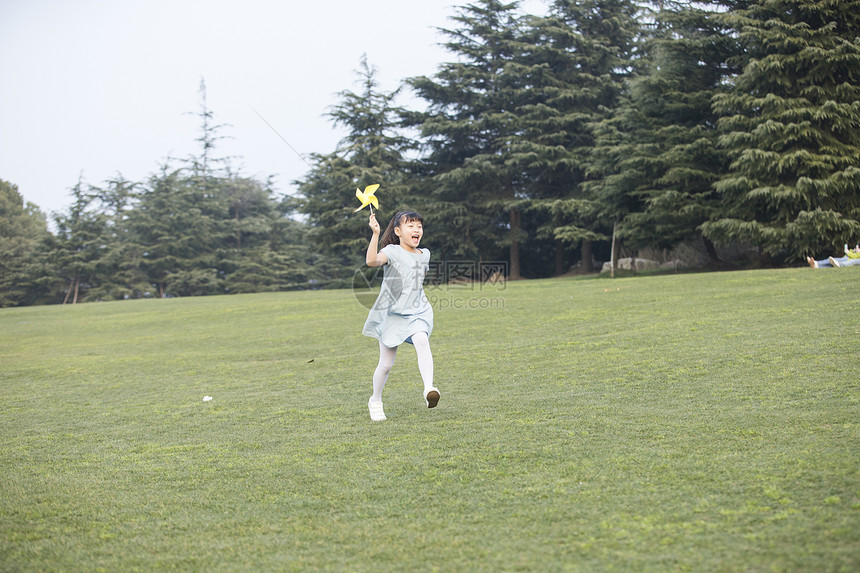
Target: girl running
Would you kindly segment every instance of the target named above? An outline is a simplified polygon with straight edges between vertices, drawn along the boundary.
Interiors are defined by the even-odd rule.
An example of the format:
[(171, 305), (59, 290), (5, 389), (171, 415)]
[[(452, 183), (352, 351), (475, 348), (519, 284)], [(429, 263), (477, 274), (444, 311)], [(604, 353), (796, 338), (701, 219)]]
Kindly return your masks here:
[(362, 333), (379, 340), (380, 358), (373, 375), (373, 393), (368, 403), (371, 420), (382, 421), (386, 419), (383, 407), (382, 392), (395, 359), (397, 348), (404, 342), (412, 343), (416, 350), (420, 374), (423, 380), (425, 402), (428, 408), (435, 408), (440, 398), (440, 392), (433, 384), (433, 359), (428, 340), (433, 328), (433, 310), (423, 290), (423, 280), (429, 267), (430, 253), (428, 249), (418, 247), (423, 236), (423, 217), (414, 211), (401, 211), (394, 216), (382, 236), (380, 248), (380, 226), (374, 215), (370, 215), (369, 224), (373, 233), (366, 253), (366, 264), (371, 267), (385, 266), (382, 286), (377, 299), (370, 311)]

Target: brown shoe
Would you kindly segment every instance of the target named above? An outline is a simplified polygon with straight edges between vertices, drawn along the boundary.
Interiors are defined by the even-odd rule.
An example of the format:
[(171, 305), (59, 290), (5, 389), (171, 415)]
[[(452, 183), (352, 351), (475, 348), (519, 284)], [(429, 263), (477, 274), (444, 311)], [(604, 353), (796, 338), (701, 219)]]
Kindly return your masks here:
[(439, 401), (440, 397), (440, 393), (437, 388), (432, 388), (425, 393), (425, 401), (428, 408), (432, 408), (436, 407)]

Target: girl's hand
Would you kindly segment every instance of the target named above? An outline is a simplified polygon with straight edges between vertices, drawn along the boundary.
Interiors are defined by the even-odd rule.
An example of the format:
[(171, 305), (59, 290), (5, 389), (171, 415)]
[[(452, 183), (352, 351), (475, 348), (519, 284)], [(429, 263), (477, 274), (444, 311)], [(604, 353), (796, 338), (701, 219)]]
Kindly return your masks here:
[(375, 214), (371, 214), (369, 220), (369, 225), (374, 235), (378, 235), (380, 232), (380, 226), (376, 219)]

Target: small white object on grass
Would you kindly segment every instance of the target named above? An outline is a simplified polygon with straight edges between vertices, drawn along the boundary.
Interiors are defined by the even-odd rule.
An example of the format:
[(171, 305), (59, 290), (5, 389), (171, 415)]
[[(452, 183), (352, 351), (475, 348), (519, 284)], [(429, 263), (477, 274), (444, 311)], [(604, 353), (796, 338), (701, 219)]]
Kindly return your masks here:
[(213, 397), (211, 396), (204, 396), (203, 401), (206, 402), (213, 400)]

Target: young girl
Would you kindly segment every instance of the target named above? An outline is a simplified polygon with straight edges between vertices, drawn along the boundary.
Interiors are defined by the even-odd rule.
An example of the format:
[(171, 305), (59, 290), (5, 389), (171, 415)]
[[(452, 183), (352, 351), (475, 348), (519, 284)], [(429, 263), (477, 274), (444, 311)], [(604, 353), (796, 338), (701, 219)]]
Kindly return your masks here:
[(423, 290), (423, 279), (429, 267), (430, 254), (428, 249), (419, 247), (423, 232), (423, 218), (418, 213), (411, 211), (401, 211), (394, 216), (382, 236), (381, 249), (377, 253), (380, 231), (380, 226), (373, 214), (368, 221), (373, 233), (366, 254), (366, 264), (371, 267), (385, 266), (382, 287), (365, 323), (362, 334), (379, 339), (380, 357), (373, 376), (373, 393), (368, 403), (371, 420), (376, 421), (386, 420), (382, 400), (382, 392), (395, 359), (398, 346), (404, 342), (412, 343), (416, 350), (420, 374), (423, 380), (425, 402), (428, 408), (435, 408), (440, 398), (440, 392), (433, 384), (433, 361), (428, 338), (433, 330), (433, 310)]

